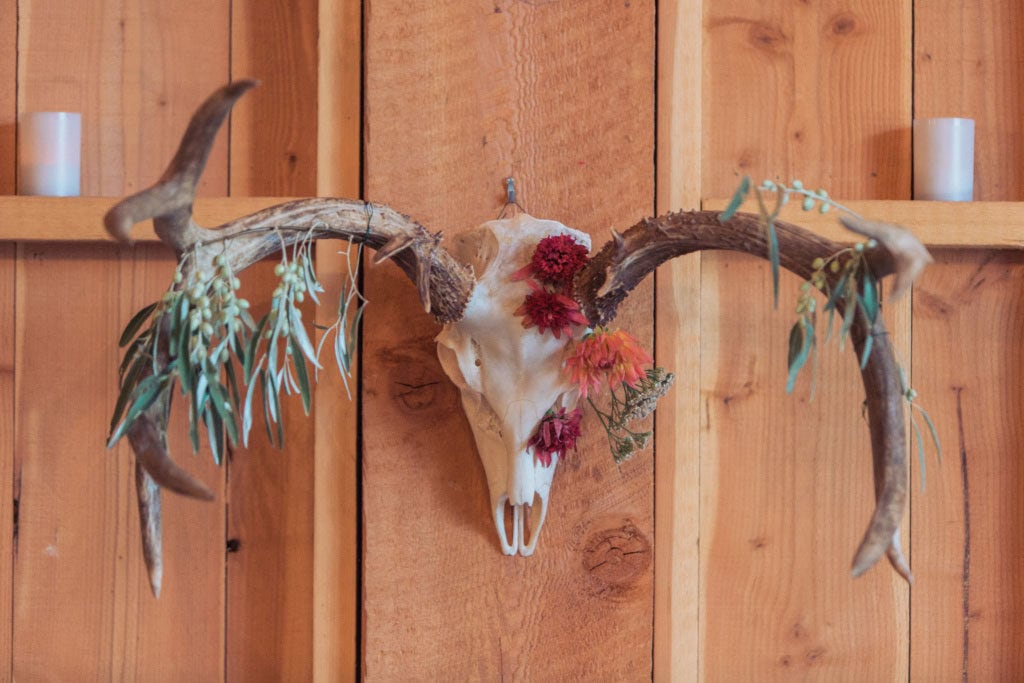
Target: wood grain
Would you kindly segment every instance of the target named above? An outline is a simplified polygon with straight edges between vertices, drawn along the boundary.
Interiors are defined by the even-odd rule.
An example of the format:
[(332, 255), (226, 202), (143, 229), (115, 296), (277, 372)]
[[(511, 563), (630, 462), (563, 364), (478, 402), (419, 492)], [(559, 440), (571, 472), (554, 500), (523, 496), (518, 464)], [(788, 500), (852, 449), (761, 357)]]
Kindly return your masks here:
[[(662, 265), (656, 273), (656, 363), (676, 373), (675, 388), (661, 399), (655, 418), (656, 452), (655, 487), (655, 571), (653, 672), (655, 681), (697, 680), (700, 653), (699, 630), (700, 397), (700, 253)], [(685, 0), (658, 4), (658, 88), (656, 214), (700, 206), (701, 181), (702, 113), (701, 107), (703, 19), (702, 2)]]
[[(112, 0), (86, 0), (70, 5), (59, 0), (43, 0), (19, 3), (18, 28), (18, 112), (64, 110), (82, 112), (82, 194), (116, 196), (133, 192), (153, 183), (171, 157), (196, 103), (225, 81), (228, 75), (228, 0), (185, 0), (173, 3), (123, 3)], [(223, 137), (216, 145), (200, 185), (200, 194), (224, 195), (227, 187), (227, 144)]]
[[(166, 285), (167, 264), (141, 253), (136, 261), (115, 246), (49, 245), (18, 248), (16, 365), (17, 391), (15, 492), (20, 505), (14, 580), (15, 679), (55, 678), (69, 680), (122, 678), (150, 680), (185, 676), (218, 681), (223, 670), (223, 523), (217, 507), (167, 499), (165, 544), (169, 555), (166, 587), (159, 604), (150, 597), (139, 544), (131, 458), (126, 445), (109, 452), (104, 448), (107, 421), (116, 396), (117, 352), (113, 345), (127, 316), (143, 298), (155, 298)], [(186, 465), (217, 492), (223, 493), (217, 470), (207, 459)], [(181, 432), (172, 437), (176, 457), (181, 457)]]
[(730, 196), (741, 175), (787, 181), (797, 177), (809, 184), (825, 186), (833, 195), (857, 198), (901, 199), (910, 197), (910, 84), (911, 4), (907, 2), (829, 0), (824, 3), (793, 3), (775, 0), (754, 5), (740, 0), (717, 0), (706, 7), (706, 19), (704, 116), (708, 124), (703, 157), (703, 196)]
[[(16, 380), (15, 371), (15, 350), (16, 296), (15, 287), (16, 247), (11, 244), (0, 244), (0, 490), (12, 494), (0, 496), (0, 610), (5, 616), (12, 613), (12, 594), (15, 533), (14, 504), (15, 419), (16, 412), (15, 393)], [(5, 678), (10, 676), (13, 653), (13, 621), (5, 617), (0, 622), (0, 670)]]
[[(702, 622), (702, 676), (725, 680), (779, 678), (794, 675), (828, 679), (856, 672), (874, 680), (906, 677), (907, 590), (883, 563), (855, 582), (849, 575), (849, 563), (874, 505), (868, 430), (862, 419), (856, 362), (849, 349), (840, 352), (835, 340), (819, 349), (816, 396), (810, 400), (808, 375), (801, 378), (792, 396), (785, 393), (787, 339), (794, 318), (787, 309), (797, 294), (798, 279), (785, 274), (781, 293), (782, 311), (771, 312), (770, 293), (760, 293), (770, 274), (766, 264), (746, 258), (718, 259), (706, 254), (703, 263), (701, 338), (705, 351), (702, 367), (704, 405), (701, 478)], [(737, 306), (741, 291), (762, 294), (762, 301)], [(756, 340), (756, 353), (744, 340)]]
[[(548, 517), (536, 554), (529, 558), (501, 556), (489, 517), (486, 484), (456, 392), (437, 364), (432, 339), (437, 330), (397, 272), (382, 266), (368, 269), (364, 378), (364, 675), (368, 680), (515, 677), (649, 679), (651, 675), (652, 573), (652, 467), (647, 453), (616, 469), (595, 420), (585, 421), (586, 443), (556, 474)], [(484, 7), (450, 0), (431, 4), (371, 2), (366, 9), (366, 194), (409, 212), (428, 225), (452, 234), (495, 216), (503, 203), (503, 178), (516, 177), (520, 200), (534, 215), (558, 219), (603, 238), (609, 225), (622, 225), (652, 210), (654, 16), (651, 6), (634, 3), (608, 5), (598, 13), (583, 3), (497, 3)], [(644, 288), (616, 322), (650, 340), (650, 288)], [(629, 538), (646, 548), (629, 563), (601, 553)], [(565, 648), (566, 637), (578, 637), (580, 646)]]
[[(702, 256), (701, 317), (703, 428), (701, 439), (701, 676), (719, 679), (776, 679), (794, 675), (825, 679), (853, 676), (880, 679), (907, 678), (908, 589), (883, 565), (855, 582), (849, 576), (849, 562), (873, 507), (873, 489), (867, 428), (860, 416), (861, 395), (852, 352), (820, 348), (817, 395), (811, 403), (805, 378), (790, 397), (785, 395), (786, 347), (798, 282), (784, 276), (779, 311), (773, 311), (769, 268), (764, 262), (716, 253)], [(720, 0), (705, 7), (703, 196), (730, 196), (741, 174), (824, 185), (835, 197), (902, 198), (909, 197), (910, 3), (743, 3)]]
[[(358, 584), (360, 511), (359, 504), (359, 456), (358, 431), (359, 372), (354, 372), (350, 397), (337, 373), (323, 372), (316, 388), (315, 433), (313, 636), (313, 680), (323, 683), (357, 679), (360, 664), (359, 627), (360, 588)], [(318, 109), (317, 148), (317, 194), (321, 196), (360, 196), (361, 143), (362, 5), (358, 0), (337, 0), (319, 2)], [(332, 249), (317, 249), (317, 272), (327, 291), (316, 313), (318, 326), (330, 326), (337, 319), (339, 286), (349, 277), (349, 259)]]
[[(1024, 362), (1019, 344), (1024, 324), (1024, 299), (1021, 294), (1024, 260), (1020, 252), (941, 252), (937, 266), (927, 271), (914, 296), (914, 383), (922, 404), (937, 426), (944, 452), (941, 464), (926, 442), (926, 487), (913, 497), (914, 565), (918, 580), (912, 595), (914, 629), (911, 652), (911, 669), (922, 680), (957, 677), (984, 680), (1010, 679), (1024, 667), (1024, 654), (1017, 645), (1024, 633), (1019, 616), (1024, 605), (1021, 560), (1024, 555), (1024, 470), (1018, 453), (1024, 440), (1021, 405), (1016, 398)], [(916, 454), (912, 460), (916, 482), (921, 476)], [(918, 414), (917, 419), (928, 440), (925, 423)]]
[(17, 81), (16, 72), (17, 56), (18, 4), (17, 0), (0, 0), (0, 195), (15, 194), (16, 162), (16, 101)]
[[(313, 597), (314, 421), (306, 418), (299, 397), (291, 397), (284, 407), (287, 441), (283, 452), (268, 444), (262, 432), (255, 432), (248, 448), (236, 450), (229, 464), (228, 538), (238, 543), (238, 551), (229, 554), (227, 627), (234, 637), (228, 640), (227, 673), (228, 680), (309, 680), (313, 673)], [(230, 192), (234, 196), (269, 194), (316, 195), (317, 152), (317, 7), (315, 3), (290, 3), (279, 0), (263, 0), (232, 4), (232, 77), (258, 77), (262, 85), (240, 101), (231, 118)], [(272, 258), (243, 274), (243, 285), (256, 311), (266, 311), (277, 282)], [(307, 321), (314, 317), (311, 303), (303, 310)]]
[(988, 0), (972, 3), (940, 0), (936, 2), (916, 3), (914, 15), (914, 117), (919, 118), (956, 116), (975, 119), (975, 200), (1022, 200), (1024, 196), (1024, 99), (1019, 84), (1024, 76), (1024, 58), (1018, 38), (1024, 30), (1024, 6), (1012, 0)]

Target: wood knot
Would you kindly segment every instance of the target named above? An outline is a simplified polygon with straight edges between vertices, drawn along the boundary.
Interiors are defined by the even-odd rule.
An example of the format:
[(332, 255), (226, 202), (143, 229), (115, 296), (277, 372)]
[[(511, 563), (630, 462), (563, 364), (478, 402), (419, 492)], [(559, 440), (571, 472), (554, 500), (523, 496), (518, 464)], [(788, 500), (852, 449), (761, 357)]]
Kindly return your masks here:
[(590, 580), (590, 590), (593, 594), (611, 598), (625, 597), (644, 578), (651, 563), (652, 549), (650, 541), (631, 521), (626, 520), (621, 526), (597, 530), (589, 535), (583, 548), (583, 566)]
[(433, 352), (433, 343), (431, 339), (421, 340), (414, 340), (396, 347), (382, 350), (378, 356), (387, 368), (387, 384), (389, 395), (404, 413), (422, 413), (426, 411), (448, 413), (457, 408), (458, 398), (456, 389), (444, 374)]
[(778, 27), (766, 23), (758, 22), (750, 22), (748, 37), (750, 44), (758, 50), (769, 53), (779, 53), (786, 50), (788, 39), (782, 30)]
[(832, 19), (829, 25), (829, 29), (834, 36), (847, 36), (855, 33), (858, 29), (856, 18), (850, 14), (844, 13), (836, 16)]

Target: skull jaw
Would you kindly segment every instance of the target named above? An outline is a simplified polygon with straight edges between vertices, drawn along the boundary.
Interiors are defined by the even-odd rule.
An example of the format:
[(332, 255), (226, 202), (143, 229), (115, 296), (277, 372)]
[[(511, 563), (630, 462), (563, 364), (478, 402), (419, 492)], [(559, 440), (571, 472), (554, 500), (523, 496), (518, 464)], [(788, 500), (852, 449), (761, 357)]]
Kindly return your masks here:
[[(490, 486), (493, 520), (503, 554), (530, 556), (534, 553), (547, 514), (551, 484), (558, 457), (555, 453), (549, 468), (534, 462), (532, 453), (526, 452), (518, 455), (517, 460), (528, 458), (532, 467), (532, 482), (522, 481), (521, 470), (513, 472), (512, 478), (507, 480), (507, 488)], [(506, 506), (511, 506), (511, 528), (506, 522)], [(516, 493), (511, 498), (508, 489)], [(485, 462), (485, 470), (490, 470)]]

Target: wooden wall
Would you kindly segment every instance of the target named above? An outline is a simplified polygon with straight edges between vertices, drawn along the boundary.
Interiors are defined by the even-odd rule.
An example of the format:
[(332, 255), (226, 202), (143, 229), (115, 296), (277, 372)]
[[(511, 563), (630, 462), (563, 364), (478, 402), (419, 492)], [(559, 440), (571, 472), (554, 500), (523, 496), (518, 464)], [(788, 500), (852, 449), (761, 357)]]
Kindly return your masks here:
[[(664, 267), (619, 317), (681, 375), (657, 418), (656, 451), (615, 468), (592, 421), (579, 454), (560, 466), (538, 554), (528, 559), (500, 556), (489, 520), (485, 480), (455, 393), (433, 356), (435, 327), (393, 268), (369, 268), (359, 428), (336, 383), (321, 387), (313, 420), (293, 405), (286, 453), (256, 445), (218, 470), (206, 454), (178, 456), (219, 494), (215, 505), (165, 498), (166, 588), (158, 603), (149, 597), (139, 552), (130, 454), (102, 448), (119, 359), (112, 343), (129, 314), (163, 290), (172, 265), (159, 247), (0, 241), (0, 491), (0, 585), (0, 679), (255, 680), (575, 678), (625, 680), (1006, 678), (1023, 669), (1020, 567), (1024, 489), (1019, 385), (1023, 263), (1017, 251), (943, 250), (910, 299), (888, 308), (891, 332), (945, 446), (941, 465), (928, 453), (928, 488), (915, 486), (904, 534), (918, 583), (911, 590), (882, 566), (853, 581), (847, 567), (873, 505), (867, 440), (855, 363), (834, 348), (822, 348), (814, 401), (804, 380), (786, 397), (783, 358), (797, 282), (784, 278), (780, 311), (771, 310), (767, 268), (753, 259), (707, 253)], [(354, 0), (140, 3), (0, 0), (0, 194), (15, 192), (15, 124), (21, 112), (59, 108), (84, 112), (83, 194), (117, 196), (145, 187), (161, 173), (194, 106), (230, 77), (257, 76), (264, 84), (241, 102), (215, 149), (200, 192), (208, 196), (358, 194), (392, 205), (451, 235), (495, 216), (503, 200), (503, 178), (513, 174), (528, 210), (588, 230), (599, 244), (612, 226), (730, 194), (741, 175), (803, 180), (844, 199), (909, 199), (913, 116), (960, 115), (977, 119), (976, 199), (1020, 201), (1023, 196), (1021, 8), (1014, 2), (660, 0), (593, 3)], [(324, 278), (339, 278), (336, 256), (321, 250)], [(248, 275), (251, 292), (269, 277), (265, 269)]]

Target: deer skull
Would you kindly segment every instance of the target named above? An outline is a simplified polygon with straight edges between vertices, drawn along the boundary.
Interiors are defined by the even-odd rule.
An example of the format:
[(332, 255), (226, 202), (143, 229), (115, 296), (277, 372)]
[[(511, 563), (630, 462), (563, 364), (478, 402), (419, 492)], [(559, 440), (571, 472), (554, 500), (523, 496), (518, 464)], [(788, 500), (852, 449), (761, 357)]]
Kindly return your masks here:
[[(438, 354), (443, 369), (460, 390), (465, 413), (469, 421), (488, 482), (492, 516), (504, 554), (532, 555), (546, 516), (551, 485), (558, 456), (553, 456), (550, 467), (539, 463), (528, 443), (548, 409), (574, 406), (578, 392), (562, 373), (564, 350), (570, 339), (524, 327), (514, 312), (529, 292), (526, 284), (512, 280), (513, 273), (527, 263), (540, 240), (550, 235), (567, 235), (590, 250), (590, 236), (553, 221), (536, 219), (522, 213), (510, 219), (492, 221), (460, 237), (452, 249), (454, 256), (473, 267), (477, 282), (462, 319), (446, 324), (436, 339)], [(511, 530), (506, 525), (506, 504), (512, 507)]]

